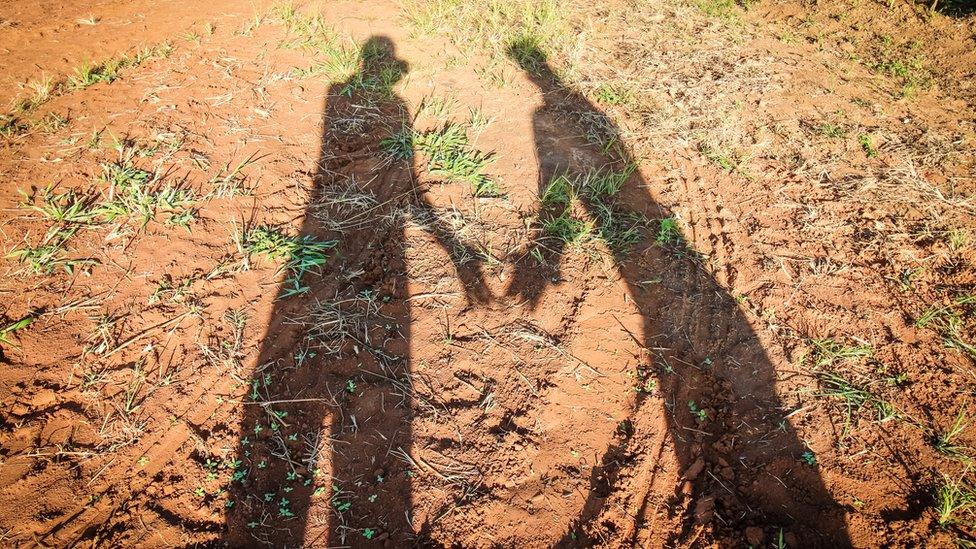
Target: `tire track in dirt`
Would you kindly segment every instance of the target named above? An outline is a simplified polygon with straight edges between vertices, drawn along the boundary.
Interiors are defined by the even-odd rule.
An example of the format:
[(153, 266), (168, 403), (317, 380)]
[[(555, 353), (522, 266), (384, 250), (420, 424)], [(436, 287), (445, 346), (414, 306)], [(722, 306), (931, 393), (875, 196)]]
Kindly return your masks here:
[[(130, 478), (128, 484), (123, 487), (108, 485), (99, 490), (92, 491), (95, 504), (80, 504), (70, 509), (59, 519), (44, 525), (44, 529), (32, 535), (37, 543), (45, 543), (48, 538), (53, 538), (59, 546), (76, 544), (91, 529), (107, 522), (107, 518), (136, 495), (143, 492), (157, 474), (165, 470), (175, 459), (188, 457), (177, 452), (194, 437), (194, 425), (203, 425), (221, 406), (220, 402), (211, 397), (216, 394), (226, 394), (230, 392), (230, 383), (217, 377), (210, 382), (198, 385), (189, 403), (177, 417), (181, 422), (168, 430), (145, 438), (116, 465), (102, 474), (107, 478)], [(145, 458), (144, 466), (139, 464)]]

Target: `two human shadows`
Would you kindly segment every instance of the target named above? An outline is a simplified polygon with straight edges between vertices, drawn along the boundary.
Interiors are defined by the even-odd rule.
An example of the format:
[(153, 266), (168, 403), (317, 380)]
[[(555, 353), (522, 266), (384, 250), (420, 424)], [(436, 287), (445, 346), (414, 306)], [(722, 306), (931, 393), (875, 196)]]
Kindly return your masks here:
[[(434, 221), (423, 224), (451, 259), (471, 306), (491, 300), (533, 311), (554, 275), (527, 253), (503, 296), (491, 296), (474, 254), (437, 223), (410, 161), (394, 160), (383, 149), (390, 135), (410, 133), (411, 121), (406, 104), (392, 90), (405, 69), (389, 39), (375, 35), (362, 46), (360, 70), (327, 91), (318, 161), (300, 235), (338, 242), (320, 276), (306, 280), (307, 291), (294, 296), (294, 286), (282, 285), (244, 398), (225, 541), (228, 546), (359, 546), (386, 540), (395, 546), (432, 543), (411, 516), (411, 477), (402, 460), (411, 448), (411, 401), (400, 380), (410, 373), (411, 319), (404, 234), (407, 217), (423, 216)], [(754, 525), (788, 528), (805, 545), (848, 545), (843, 513), (825, 489), (815, 466), (764, 461), (764, 450), (801, 456), (805, 447), (780, 414), (774, 370), (751, 328), (726, 291), (688, 259), (640, 241), (613, 248), (613, 260), (643, 320), (642, 345), (658, 350), (652, 360), (667, 407), (669, 439), (683, 471), (698, 468), (707, 471), (690, 480), (691, 521), (712, 522), (719, 530)], [(542, 194), (573, 157), (587, 159), (593, 170), (620, 170), (633, 163), (622, 144), (609, 153), (587, 142), (575, 121), (580, 113), (602, 115), (599, 109), (561, 83), (537, 49), (523, 47), (512, 53), (545, 100), (532, 119)], [(579, 514), (566, 528), (561, 545), (590, 545), (622, 467), (633, 460), (631, 441), (645, 426), (640, 413), (648, 403), (639, 394), (632, 409), (632, 432), (616, 439), (591, 474), (589, 494)], [(606, 215), (610, 207), (615, 219), (668, 218), (667, 210), (655, 204), (638, 172), (628, 173), (618, 194), (598, 202), (581, 192), (578, 200), (602, 236), (619, 230)], [(543, 261), (553, 267), (563, 260), (564, 240), (544, 230), (546, 218), (567, 213), (541, 210), (535, 239), (528, 247), (544, 250)], [(704, 423), (686, 405), (709, 402)], [(770, 488), (770, 475), (790, 481)], [(650, 289), (640, 282), (654, 278), (663, 281)], [(672, 532), (671, 540), (680, 542), (689, 532)]]

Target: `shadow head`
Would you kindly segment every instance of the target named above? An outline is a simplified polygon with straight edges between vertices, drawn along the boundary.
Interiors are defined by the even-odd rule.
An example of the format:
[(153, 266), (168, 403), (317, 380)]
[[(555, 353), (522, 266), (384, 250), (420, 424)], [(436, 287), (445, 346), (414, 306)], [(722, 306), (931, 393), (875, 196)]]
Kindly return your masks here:
[(361, 59), (361, 72), (365, 78), (374, 81), (378, 88), (382, 90), (391, 91), (393, 86), (402, 79), (409, 69), (409, 64), (397, 57), (395, 44), (388, 36), (376, 35), (369, 38), (363, 45), (360, 51)]
[(537, 35), (524, 33), (510, 40), (506, 49), (506, 54), (523, 70), (535, 76), (541, 76), (551, 72), (548, 66), (547, 57), (541, 46), (541, 41)]

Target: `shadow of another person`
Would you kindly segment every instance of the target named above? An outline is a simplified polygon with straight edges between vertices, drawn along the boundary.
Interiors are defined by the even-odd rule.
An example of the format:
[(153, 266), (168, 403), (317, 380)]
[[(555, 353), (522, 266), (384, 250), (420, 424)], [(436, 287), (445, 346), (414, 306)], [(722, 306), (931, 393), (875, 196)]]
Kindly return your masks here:
[[(667, 499), (684, 512), (683, 531), (668, 533), (669, 544), (682, 545), (711, 536), (715, 541), (738, 546), (755, 540), (758, 527), (769, 541), (782, 530), (795, 537), (799, 546), (849, 547), (844, 510), (826, 489), (816, 466), (804, 463), (800, 457), (808, 450), (784, 416), (776, 390), (776, 372), (756, 334), (729, 293), (697, 265), (676, 224), (666, 221), (658, 228), (658, 245), (647, 241), (644, 218), (674, 219), (669, 211), (654, 200), (624, 143), (602, 148), (587, 141), (579, 120), (602, 120), (607, 137), (617, 139), (621, 133), (600, 110), (579, 93), (564, 85), (548, 64), (544, 54), (532, 44), (514, 44), (509, 52), (539, 91), (545, 102), (533, 114), (533, 129), (539, 168), (540, 209), (533, 246), (544, 251), (524, 254), (506, 293), (520, 298), (529, 311), (535, 310), (544, 291), (558, 275), (554, 272), (569, 241), (592, 222), (595, 234), (611, 248), (614, 263), (642, 319), (642, 333), (634, 335), (646, 356), (641, 368), (656, 383), (666, 405), (667, 435), (679, 463), (681, 480)], [(622, 499), (633, 494), (621, 483), (638, 467), (651, 468), (654, 457), (636, 450), (659, 426), (646, 411), (651, 402), (645, 391), (637, 392), (629, 420), (591, 472), (590, 488), (583, 507), (559, 546), (588, 546), (603, 539), (617, 539), (622, 533), (607, 530), (620, 513), (607, 504), (618, 490)], [(650, 495), (646, 486), (634, 520), (641, 521)], [(637, 543), (638, 528), (633, 529), (620, 543)], [(569, 173), (570, 166), (589, 165), (584, 173)], [(541, 257), (548, 268), (535, 265)]]

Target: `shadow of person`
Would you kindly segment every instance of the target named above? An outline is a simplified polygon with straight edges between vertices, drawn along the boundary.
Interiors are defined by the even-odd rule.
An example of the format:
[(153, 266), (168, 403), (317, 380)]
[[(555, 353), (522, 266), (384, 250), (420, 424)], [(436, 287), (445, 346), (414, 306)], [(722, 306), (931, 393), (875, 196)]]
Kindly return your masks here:
[[(744, 546), (763, 536), (768, 543), (781, 533), (800, 546), (849, 546), (844, 512), (827, 491), (816, 467), (801, 460), (807, 449), (785, 418), (775, 390), (776, 373), (760, 342), (734, 300), (698, 264), (675, 226), (666, 222), (657, 229), (657, 245), (645, 241), (647, 218), (671, 219), (670, 211), (655, 203), (612, 122), (586, 98), (562, 84), (539, 49), (530, 44), (514, 44), (508, 52), (539, 89), (544, 102), (533, 114), (533, 131), (540, 167), (540, 210), (533, 245), (545, 249), (520, 258), (507, 292), (534, 311), (551, 280), (567, 241), (572, 242), (591, 223), (593, 232), (611, 250), (615, 265), (642, 319), (642, 333), (633, 335), (644, 355), (640, 367), (648, 390), (638, 390), (629, 419), (618, 430), (602, 459), (591, 471), (590, 488), (581, 511), (560, 542), (560, 546), (586, 546), (605, 538), (636, 544), (638, 528), (631, 526), (629, 532), (613, 531), (626, 506), (638, 522), (644, 519), (651, 486), (630, 486), (636, 469), (653, 470), (655, 458), (640, 442), (661, 429), (647, 393), (658, 393), (664, 398), (667, 435), (681, 470), (673, 493), (664, 495), (672, 509), (685, 514), (678, 519), (683, 530), (666, 534), (669, 544), (684, 545), (710, 537), (721, 545)], [(601, 121), (604, 147), (587, 141), (581, 120)], [(627, 497), (643, 492), (642, 502)], [(550, 271), (536, 265), (541, 257)], [(610, 505), (616, 491), (620, 499)]]
[[(469, 301), (484, 300), (488, 294), (479, 267), (454, 258), (476, 256), (438, 223), (409, 162), (395, 161), (385, 150), (389, 137), (413, 135), (406, 105), (392, 90), (407, 69), (387, 37), (373, 36), (360, 48), (360, 69), (344, 81), (330, 87), (323, 112), (321, 145), (313, 187), (300, 235), (307, 245), (332, 240), (336, 243), (320, 273), (293, 274), (281, 287), (243, 400), (241, 424), (226, 515), (226, 546), (239, 547), (355, 546), (386, 539), (399, 546), (412, 538), (409, 468), (397, 456), (409, 452), (411, 441), (411, 405), (407, 378), (410, 368), (410, 321), (405, 254), (405, 222), (418, 217), (452, 259)], [(411, 149), (409, 137), (402, 145)]]

